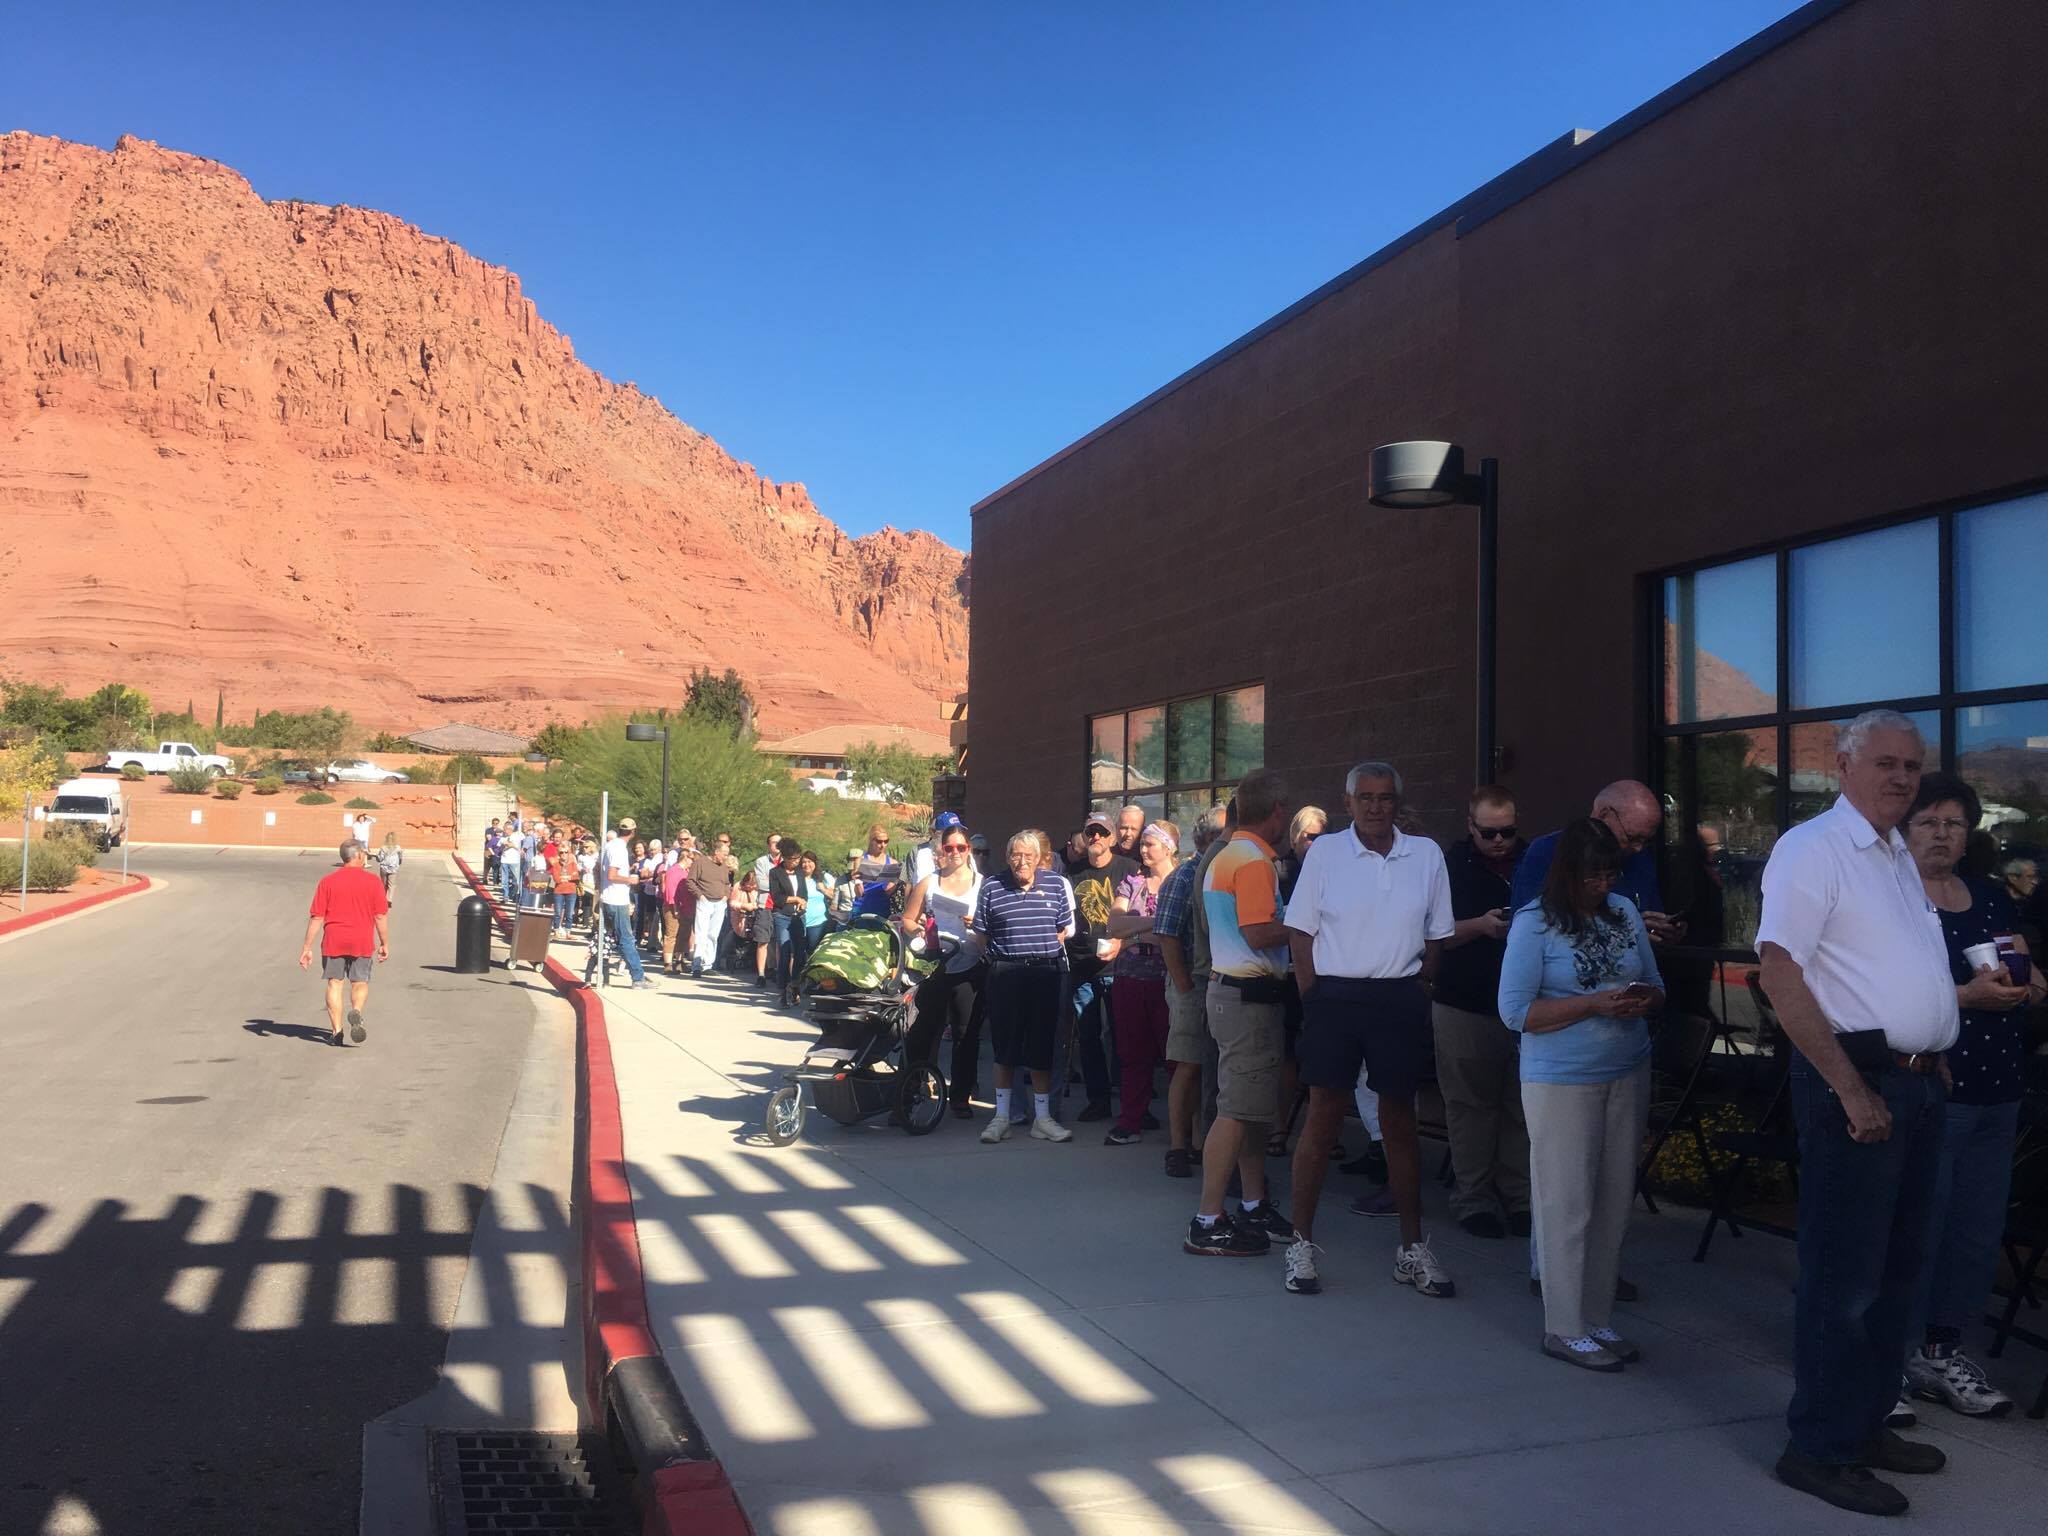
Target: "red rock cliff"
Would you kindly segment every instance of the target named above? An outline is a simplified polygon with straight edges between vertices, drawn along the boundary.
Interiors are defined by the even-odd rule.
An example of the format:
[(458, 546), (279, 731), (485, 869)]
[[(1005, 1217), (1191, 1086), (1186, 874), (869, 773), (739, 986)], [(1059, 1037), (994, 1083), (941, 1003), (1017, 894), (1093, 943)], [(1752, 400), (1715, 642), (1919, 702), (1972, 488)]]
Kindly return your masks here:
[(934, 729), (933, 698), (965, 686), (966, 557), (928, 534), (887, 530), (853, 540), (817, 511), (803, 485), (768, 481), (644, 394), (592, 372), (522, 293), (518, 277), (381, 212), (264, 200), (226, 166), (125, 137), (111, 151), (15, 132), (0, 137), (0, 670), (80, 686), (126, 681), (171, 707), (227, 689), (231, 710), (335, 704), (376, 725), (404, 728), (452, 717), (518, 728), (611, 706), (676, 701), (691, 667), (739, 668), (775, 730), (868, 720)]

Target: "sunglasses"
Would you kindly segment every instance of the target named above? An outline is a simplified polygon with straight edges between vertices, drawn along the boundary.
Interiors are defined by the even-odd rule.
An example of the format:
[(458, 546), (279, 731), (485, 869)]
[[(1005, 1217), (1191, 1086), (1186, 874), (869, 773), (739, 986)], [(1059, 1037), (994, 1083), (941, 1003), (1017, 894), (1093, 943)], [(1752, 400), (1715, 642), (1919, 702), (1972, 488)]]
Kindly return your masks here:
[(1518, 825), (1510, 824), (1504, 827), (1494, 828), (1482, 826), (1474, 822), (1472, 826), (1474, 833), (1479, 837), (1503, 840), (1513, 840), (1518, 834)]
[(1098, 840), (1107, 838), (1111, 836), (1110, 832), (1099, 827), (1092, 827), (1084, 830), (1082, 835), (1084, 840)]
[(882, 837), (871, 839), (872, 845), (879, 846), (886, 846), (890, 841), (890, 837)]
[(969, 851), (970, 844), (962, 842), (949, 842), (941, 845), (942, 851), (959, 853)]

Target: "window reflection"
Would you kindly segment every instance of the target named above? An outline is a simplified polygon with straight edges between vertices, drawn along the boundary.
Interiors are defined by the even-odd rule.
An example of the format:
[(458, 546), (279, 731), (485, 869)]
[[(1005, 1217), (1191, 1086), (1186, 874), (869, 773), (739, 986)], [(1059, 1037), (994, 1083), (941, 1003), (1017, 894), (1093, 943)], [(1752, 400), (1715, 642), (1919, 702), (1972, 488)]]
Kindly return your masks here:
[(1230, 795), (1235, 782), (1264, 761), (1264, 685), (1252, 686), (1089, 717), (1090, 758), (1088, 792), (1092, 806), (1114, 808), (1128, 802), (1139, 803), (1154, 820), (1169, 813), (1186, 830), (1197, 814)]
[(2043, 550), (2048, 548), (2048, 493), (1959, 513), (1955, 519), (1954, 570), (1956, 686), (1961, 692), (2048, 684), (2048, 648), (2040, 639), (2041, 582), (2037, 570)]
[(1161, 785), (1166, 781), (1166, 712), (1160, 706), (1130, 711), (1128, 718), (1128, 787), (1133, 790)]
[(1216, 703), (1216, 777), (1233, 782), (1264, 764), (1264, 690), (1262, 686), (1253, 686), (1218, 695)]
[(1778, 835), (1776, 802), (1778, 778), (1775, 726), (1751, 730), (1690, 736), (1670, 741), (1665, 757), (1666, 843), (1664, 894), (1668, 910), (1687, 919), (1689, 944), (1746, 947), (1754, 942), (1759, 917), (1761, 872)]
[(1124, 714), (1096, 715), (1091, 721), (1090, 790), (1095, 793), (1121, 790), (1124, 782)]
[(1809, 708), (1936, 693), (1939, 687), (1938, 536), (1936, 523), (1931, 519), (1795, 549), (1790, 553), (1789, 656), (1793, 708)]
[(1168, 706), (1168, 727), (1165, 780), (1174, 783), (1201, 782), (1212, 776), (1212, 697), (1175, 702)]
[(1766, 714), (1777, 708), (1777, 559), (1765, 556), (1666, 578), (1665, 587), (1665, 717), (1675, 723)]
[(1956, 715), (1957, 772), (1978, 792), (1984, 803), (1984, 826), (2006, 851), (2048, 855), (2048, 700), (2015, 704), (1960, 708)]

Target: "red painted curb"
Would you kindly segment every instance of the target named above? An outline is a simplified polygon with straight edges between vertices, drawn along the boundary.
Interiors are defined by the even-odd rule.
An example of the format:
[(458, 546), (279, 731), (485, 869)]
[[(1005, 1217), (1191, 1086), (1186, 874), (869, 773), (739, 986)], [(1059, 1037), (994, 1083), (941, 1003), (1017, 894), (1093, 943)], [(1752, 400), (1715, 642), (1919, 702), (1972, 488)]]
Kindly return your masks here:
[(50, 920), (125, 897), (138, 894), (150, 887), (151, 883), (147, 877), (138, 873), (130, 876), (133, 884), (80, 897), (64, 904), (37, 912), (23, 914), (0, 921), (0, 936), (31, 927)]
[[(631, 1191), (627, 1176), (616, 1078), (601, 997), (552, 956), (541, 968), (574, 1009), (579, 1032), (575, 1118), (576, 1150), (571, 1205), (582, 1214), (581, 1255), (584, 1357), (583, 1406), (587, 1424), (606, 1423), (606, 1383), (614, 1367), (624, 1360), (662, 1355), (649, 1315)], [(716, 1459), (660, 1465), (641, 1473), (645, 1536), (751, 1536), (752, 1529)], [(463, 858), (451, 855), (474, 892), (491, 903), (499, 930), (509, 935), (512, 923)]]

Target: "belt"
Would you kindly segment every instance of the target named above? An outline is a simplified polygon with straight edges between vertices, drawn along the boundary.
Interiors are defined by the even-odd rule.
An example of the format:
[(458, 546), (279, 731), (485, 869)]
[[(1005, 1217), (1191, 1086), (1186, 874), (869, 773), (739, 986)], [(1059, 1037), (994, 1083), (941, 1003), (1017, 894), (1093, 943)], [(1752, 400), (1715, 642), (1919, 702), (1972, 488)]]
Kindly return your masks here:
[(1891, 1054), (1894, 1065), (1922, 1076), (1936, 1075), (1944, 1058), (1944, 1052), (1925, 1052), (1905, 1053), (1894, 1051)]

